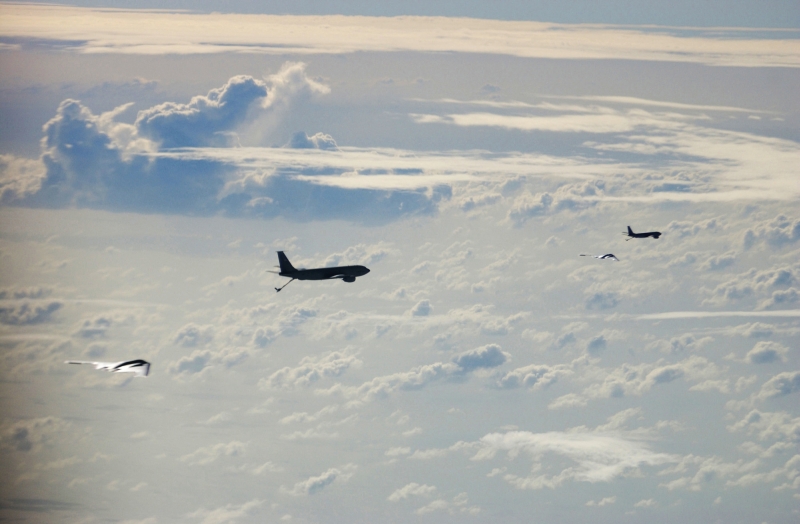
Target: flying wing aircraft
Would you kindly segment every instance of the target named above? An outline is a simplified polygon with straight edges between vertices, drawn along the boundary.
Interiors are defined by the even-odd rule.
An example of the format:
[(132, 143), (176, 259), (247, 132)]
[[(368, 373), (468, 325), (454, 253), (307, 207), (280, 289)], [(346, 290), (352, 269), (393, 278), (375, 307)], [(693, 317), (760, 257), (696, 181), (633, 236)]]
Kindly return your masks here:
[(640, 233), (634, 233), (629, 225), (627, 228), (627, 233), (623, 232), (622, 234), (627, 236), (626, 241), (632, 238), (644, 238), (651, 237), (655, 239), (659, 239), (661, 232), (656, 231)]
[(590, 256), (599, 259), (604, 260), (619, 261), (619, 260), (615, 255), (608, 253), (610, 254), (599, 255), (595, 255), (581, 254), (578, 256)]
[(293, 267), (288, 258), (283, 251), (277, 251), (280, 267), (280, 272), (276, 272), (281, 276), (291, 278), (291, 280), (279, 288), (275, 288), (277, 293), (294, 280), (323, 280), (341, 278), (344, 282), (353, 283), (357, 277), (365, 275), (371, 271), (364, 266), (358, 265), (330, 267), (307, 269), (297, 269)]
[(134, 373), (136, 377), (146, 377), (149, 373), (150, 363), (140, 359), (133, 360), (118, 362), (104, 362), (82, 361), (66, 361), (67, 364), (87, 364), (94, 365), (95, 369), (118, 373)]

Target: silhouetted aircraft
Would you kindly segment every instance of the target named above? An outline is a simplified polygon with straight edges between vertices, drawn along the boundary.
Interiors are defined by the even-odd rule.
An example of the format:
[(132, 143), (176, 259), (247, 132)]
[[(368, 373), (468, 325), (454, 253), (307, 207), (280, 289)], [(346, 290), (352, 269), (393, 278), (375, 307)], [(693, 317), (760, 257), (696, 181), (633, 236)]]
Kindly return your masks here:
[(657, 240), (662, 233), (657, 231), (641, 233), (634, 233), (629, 225), (627, 228), (627, 233), (623, 232), (623, 235), (629, 236), (626, 241), (632, 238), (644, 238), (651, 237)]
[(345, 282), (351, 283), (355, 281), (356, 277), (363, 276), (371, 271), (362, 265), (330, 267), (307, 269), (295, 269), (286, 256), (283, 251), (278, 251), (279, 264), (280, 270), (279, 275), (292, 279), (280, 288), (275, 288), (277, 293), (294, 280), (321, 280), (341, 278)]
[(619, 261), (619, 260), (616, 256), (612, 254), (596, 255), (581, 254), (578, 256), (590, 256), (599, 259), (604, 260)]
[(82, 361), (66, 361), (67, 364), (87, 364), (94, 365), (96, 369), (119, 373), (135, 373), (135, 377), (145, 377), (149, 374), (150, 363), (140, 359), (120, 362), (104, 362)]

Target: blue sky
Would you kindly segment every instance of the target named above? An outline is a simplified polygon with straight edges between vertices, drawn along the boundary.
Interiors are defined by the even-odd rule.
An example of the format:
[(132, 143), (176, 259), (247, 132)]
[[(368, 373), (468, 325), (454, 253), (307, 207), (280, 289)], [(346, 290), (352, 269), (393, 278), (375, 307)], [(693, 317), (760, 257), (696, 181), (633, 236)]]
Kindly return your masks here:
[[(673, 6), (662, 11), (621, 2), (563, 12), (556, 3), (505, 3), (492, 15), (480, 4), (344, 4), (333, 17), (317, 3), (301, 3), (292, 14), (239, 3), (240, 13), (218, 13), (214, 2), (192, 4), (197, 12), (96, 9), (100, 2), (66, 5), (0, 4), (0, 398), (1, 516), (26, 522), (490, 522), (529, 520), (549, 522), (796, 522), (800, 498), (800, 412), (800, 220), (797, 8), (792, 3)], [(355, 282), (295, 282), (279, 294), (276, 250), (284, 250), (298, 268), (362, 263), (372, 271)], [(64, 360), (130, 360), (151, 361), (151, 376), (136, 379), (64, 364)], [(662, 232), (661, 239), (624, 240), (625, 228)], [(579, 256), (615, 253), (619, 262)]]

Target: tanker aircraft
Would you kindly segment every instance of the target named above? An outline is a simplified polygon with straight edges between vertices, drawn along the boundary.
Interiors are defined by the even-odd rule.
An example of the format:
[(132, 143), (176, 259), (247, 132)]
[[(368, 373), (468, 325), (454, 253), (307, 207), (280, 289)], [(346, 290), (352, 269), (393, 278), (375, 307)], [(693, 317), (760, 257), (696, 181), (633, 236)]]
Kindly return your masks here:
[(634, 233), (629, 225), (627, 228), (627, 233), (623, 232), (622, 234), (627, 236), (626, 241), (632, 238), (644, 238), (651, 237), (655, 239), (659, 239), (661, 232), (656, 231), (640, 233)]
[(277, 272), (273, 271), (281, 276), (291, 278), (291, 280), (279, 288), (275, 288), (276, 292), (280, 291), (290, 283), (295, 280), (323, 280), (340, 278), (345, 282), (351, 283), (356, 281), (356, 277), (365, 275), (371, 271), (364, 266), (358, 265), (303, 269), (297, 269), (293, 267), (288, 258), (283, 251), (277, 251), (281, 271)]

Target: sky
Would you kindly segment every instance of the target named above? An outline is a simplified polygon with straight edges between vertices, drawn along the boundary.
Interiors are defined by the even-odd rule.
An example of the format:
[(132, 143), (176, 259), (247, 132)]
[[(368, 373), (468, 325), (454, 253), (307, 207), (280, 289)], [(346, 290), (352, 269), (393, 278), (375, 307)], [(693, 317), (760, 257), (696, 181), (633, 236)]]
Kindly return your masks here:
[[(0, 520), (87, 523), (409, 522), (676, 522), (795, 523), (800, 513), (800, 13), (796, 2), (617, 2), (502, 2), (489, 13), (486, 2), (238, 2), (158, 2), (0, 3), (0, 470)], [(372, 271), (354, 281), (295, 282), (278, 294), (277, 250), (301, 268), (362, 264)], [(65, 360), (120, 361), (139, 358), (153, 364), (145, 379), (66, 364)], [(626, 228), (662, 232), (660, 239), (625, 239)], [(620, 261), (578, 256), (610, 253)]]

